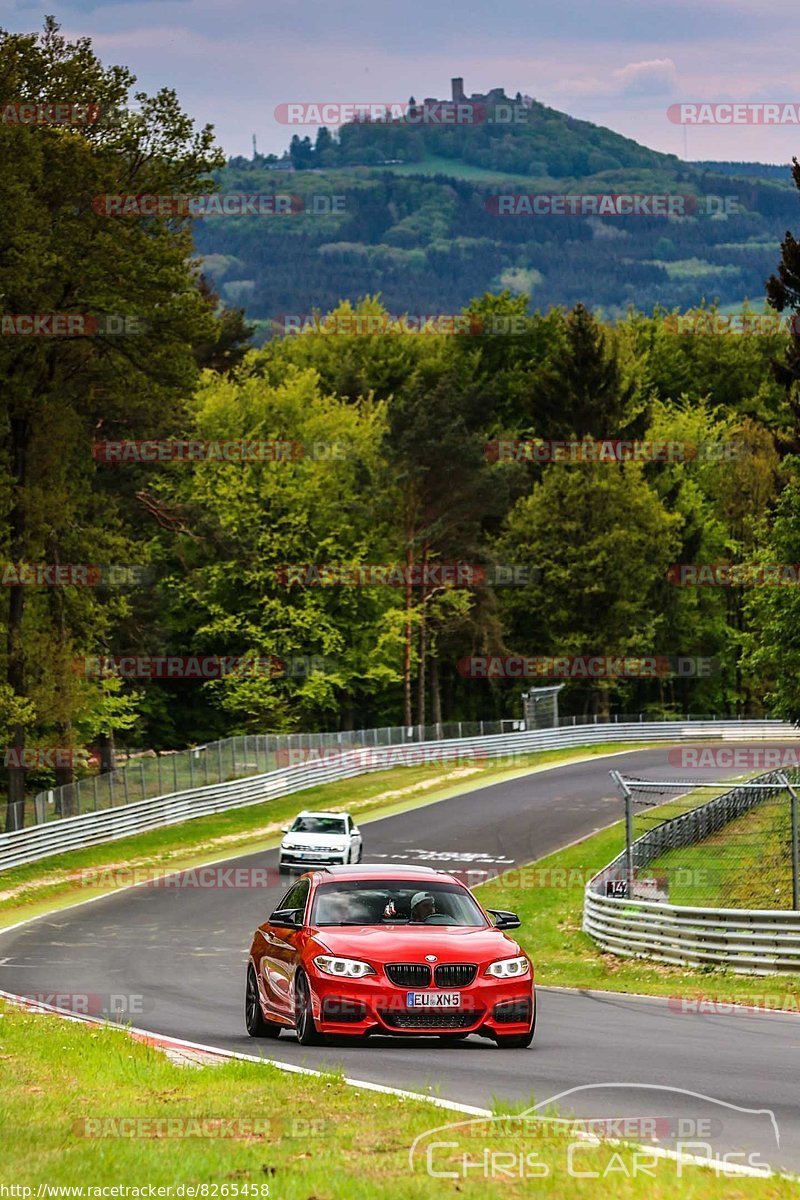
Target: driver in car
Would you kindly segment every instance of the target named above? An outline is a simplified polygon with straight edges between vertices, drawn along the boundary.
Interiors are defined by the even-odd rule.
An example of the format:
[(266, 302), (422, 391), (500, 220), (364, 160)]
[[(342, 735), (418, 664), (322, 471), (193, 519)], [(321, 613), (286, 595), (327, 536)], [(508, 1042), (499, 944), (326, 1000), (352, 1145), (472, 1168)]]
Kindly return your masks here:
[(433, 896), (427, 892), (417, 892), (412, 898), (410, 909), (410, 918), (412, 922), (425, 922), (435, 914), (435, 901)]

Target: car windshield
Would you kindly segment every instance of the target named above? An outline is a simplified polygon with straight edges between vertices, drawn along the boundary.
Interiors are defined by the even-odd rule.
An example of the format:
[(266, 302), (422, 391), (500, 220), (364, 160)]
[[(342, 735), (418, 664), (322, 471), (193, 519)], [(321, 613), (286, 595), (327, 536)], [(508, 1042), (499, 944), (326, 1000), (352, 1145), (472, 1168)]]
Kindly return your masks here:
[(324, 816), (307, 816), (297, 816), (289, 832), (296, 833), (327, 834), (341, 835), (346, 833), (344, 818)]
[(459, 884), (440, 881), (397, 879), (365, 879), (323, 882), (317, 887), (311, 917), (311, 924), (319, 926), (342, 925), (368, 925), (388, 927), (392, 926), (435, 925), (473, 927), (487, 927), (487, 921), (471, 894)]

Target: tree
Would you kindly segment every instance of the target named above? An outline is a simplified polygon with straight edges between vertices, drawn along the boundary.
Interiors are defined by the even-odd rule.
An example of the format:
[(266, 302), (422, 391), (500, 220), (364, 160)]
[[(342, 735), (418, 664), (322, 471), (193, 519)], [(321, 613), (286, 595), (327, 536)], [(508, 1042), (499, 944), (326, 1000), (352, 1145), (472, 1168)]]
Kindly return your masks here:
[[(781, 246), (781, 258), (777, 273), (772, 275), (765, 284), (768, 303), (780, 314), (788, 309), (796, 314), (800, 313), (800, 243), (788, 230)], [(800, 379), (800, 323), (796, 318), (791, 323), (791, 338), (783, 361), (776, 362), (774, 368), (776, 378), (786, 390), (795, 423), (795, 449), (800, 441), (800, 395), (797, 390)], [(797, 158), (793, 158), (792, 175), (796, 186), (800, 191), (800, 163)]]
[[(103, 68), (85, 37), (71, 44), (61, 36), (55, 20), (48, 18), (41, 36), (0, 33), (0, 94), (9, 99), (51, 101), (55, 98), (87, 97), (100, 109), (99, 121), (77, 127), (0, 123), (0, 265), (5, 319), (13, 327), (18, 314), (90, 314), (81, 337), (1, 337), (0, 373), (6, 382), (0, 450), (9, 486), (4, 489), (7, 555), (13, 563), (41, 561), (54, 553), (63, 561), (71, 489), (90, 467), (92, 437), (118, 437), (133, 429), (140, 438), (171, 427), (196, 376), (192, 343), (214, 337), (214, 320), (199, 292), (189, 260), (191, 240), (187, 217), (112, 217), (101, 197), (137, 194), (199, 194), (213, 186), (208, 172), (224, 160), (214, 148), (210, 126), (197, 133), (168, 88), (151, 97), (138, 92), (139, 113), (121, 113), (136, 79), (124, 67)], [(4, 588), (6, 636), (5, 680), (18, 698), (29, 694), (25, 586)], [(59, 493), (50, 474), (53, 439), (67, 432), (67, 460), (80, 445), (84, 464), (75, 476), (61, 473)], [(23, 807), (24, 772), (10, 771), (8, 827), (13, 828)], [(51, 616), (62, 648), (68, 644), (67, 610), (56, 600)], [(123, 320), (134, 321), (135, 334), (120, 337), (113, 331)], [(84, 529), (83, 561), (92, 560), (91, 531)], [(49, 496), (48, 520), (42, 520), (37, 499)], [(14, 732), (15, 743), (25, 735), (21, 725)]]
[(591, 437), (603, 440), (630, 436), (642, 431), (646, 419), (645, 399), (638, 394), (636, 379), (627, 375), (613, 337), (581, 303), (566, 316), (564, 334), (532, 387), (531, 405), (534, 428), (538, 435), (547, 438)]
[[(203, 685), (207, 705), (240, 730), (287, 729), (327, 724), (360, 710), (399, 679), (399, 637), (393, 611), (399, 609), (401, 592), (393, 587), (327, 585), (312, 572), (319, 564), (387, 563), (386, 522), (395, 497), (380, 449), (386, 418), (384, 405), (367, 400), (354, 405), (324, 393), (314, 370), (289, 366), (279, 384), (265, 379), (260, 355), (256, 353), (229, 379), (206, 374), (194, 403), (192, 436), (203, 439), (278, 442), (304, 449), (298, 456), (270, 461), (176, 463), (157, 487), (158, 502), (183, 517), (182, 532), (164, 534), (157, 555), (165, 567), (159, 593), (165, 650), (241, 658), (251, 664), (221, 681)], [(309, 566), (312, 574), (286, 575), (285, 568)], [(265, 666), (274, 655), (275, 674)]]
[(766, 565), (786, 565), (790, 572), (781, 585), (753, 587), (746, 595), (745, 605), (750, 627), (745, 639), (744, 667), (758, 680), (762, 694), (771, 714), (800, 726), (800, 589), (790, 574), (800, 560), (800, 459), (793, 456), (783, 461), (788, 480), (777, 502), (773, 519), (767, 528), (762, 525), (761, 548), (755, 557), (756, 561)]
[[(510, 514), (496, 551), (503, 561), (540, 569), (543, 582), (506, 591), (501, 600), (507, 640), (515, 652), (536, 655), (652, 655), (662, 653), (659, 641), (663, 623), (654, 600), (678, 545), (681, 516), (669, 514), (647, 485), (641, 466), (594, 463), (575, 465), (550, 465), (529, 495), (518, 502)], [(611, 692), (620, 688), (612, 682), (600, 681), (582, 689), (587, 707), (593, 703), (597, 712), (607, 713)]]

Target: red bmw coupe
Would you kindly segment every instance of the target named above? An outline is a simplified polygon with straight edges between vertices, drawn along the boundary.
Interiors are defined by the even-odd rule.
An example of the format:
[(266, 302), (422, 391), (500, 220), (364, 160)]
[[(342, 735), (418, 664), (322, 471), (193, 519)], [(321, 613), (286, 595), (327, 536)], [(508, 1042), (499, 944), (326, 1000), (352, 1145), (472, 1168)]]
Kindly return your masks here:
[(297, 880), (253, 938), (248, 961), (245, 1012), (247, 1031), (253, 1037), (278, 1037), (282, 1029), (295, 1029), (301, 1045), (321, 1044), (327, 1035), (434, 1035), (451, 1042), (475, 1034), (490, 1038), (500, 1047), (526, 1047), (533, 1040), (536, 1014), (532, 963), (519, 945), (502, 931), (521, 925), (515, 913), (483, 909), (465, 885), (451, 875), (428, 868), (354, 864), (311, 871)]

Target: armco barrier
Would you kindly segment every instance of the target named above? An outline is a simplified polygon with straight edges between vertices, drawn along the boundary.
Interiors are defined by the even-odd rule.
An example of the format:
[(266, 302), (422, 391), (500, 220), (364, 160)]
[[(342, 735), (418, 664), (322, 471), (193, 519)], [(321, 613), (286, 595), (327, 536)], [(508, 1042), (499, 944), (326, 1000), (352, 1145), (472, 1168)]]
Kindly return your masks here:
[[(618, 955), (693, 967), (724, 967), (737, 973), (765, 975), (800, 969), (800, 911), (724, 909), (676, 905), (663, 901), (649, 901), (605, 895), (607, 881), (627, 878), (626, 855), (624, 851), (589, 881), (585, 888), (583, 929), (604, 949)], [(736, 788), (651, 829), (632, 844), (633, 869), (639, 872), (667, 850), (698, 843), (767, 798), (784, 791), (781, 773), (767, 772), (750, 781), (775, 785), (774, 791)], [(786, 772), (796, 783), (797, 771)]]
[(686, 721), (611, 723), (442, 740), (395, 747), (355, 749), (330, 762), (298, 765), (247, 778), (178, 792), (7, 833), (0, 834), (0, 871), (58, 854), (226, 810), (261, 803), (322, 783), (342, 780), (395, 765), (414, 750), (446, 762), (477, 753), (493, 759), (543, 750), (597, 745), (612, 742), (638, 742), (731, 739), (735, 740), (791, 738), (798, 731), (784, 722), (769, 720), (739, 721)]

